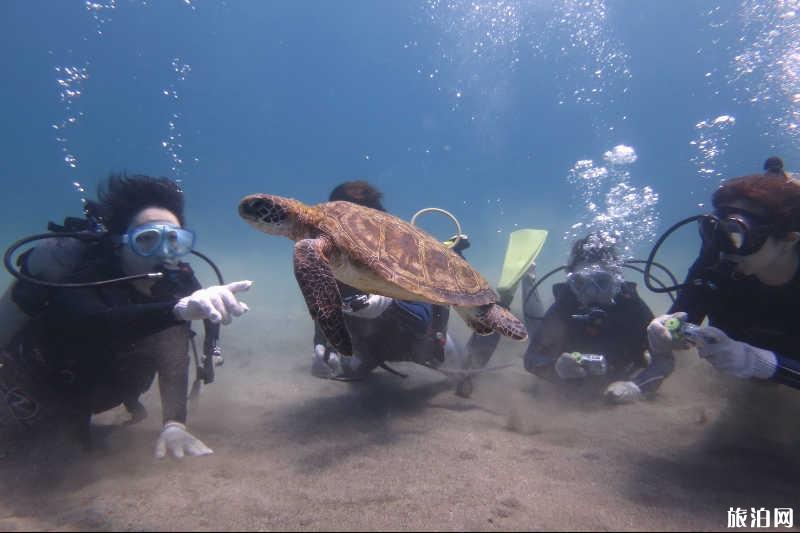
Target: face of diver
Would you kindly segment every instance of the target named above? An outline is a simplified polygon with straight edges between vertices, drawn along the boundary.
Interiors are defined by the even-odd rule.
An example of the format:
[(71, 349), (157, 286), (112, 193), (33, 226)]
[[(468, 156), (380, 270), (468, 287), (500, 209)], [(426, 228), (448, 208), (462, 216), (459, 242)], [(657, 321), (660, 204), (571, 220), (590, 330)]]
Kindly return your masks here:
[(587, 307), (594, 305), (606, 305), (613, 304), (622, 287), (623, 280), (621, 275), (614, 268), (609, 268), (601, 264), (585, 264), (578, 267), (566, 277), (568, 285), (582, 306)]
[[(763, 279), (768, 279), (776, 274), (782, 277), (781, 273), (786, 270), (788, 275), (793, 275), (797, 259), (796, 243), (799, 241), (797, 232), (792, 232), (782, 237), (768, 236), (761, 247), (751, 254), (745, 255), (729, 253), (722, 253), (720, 258), (734, 264), (737, 273), (747, 276), (753, 275)], [(763, 207), (748, 201), (738, 200), (722, 206), (718, 206), (718, 210), (734, 211), (738, 210), (764, 217), (768, 216)]]
[[(127, 275), (136, 275), (155, 271), (159, 266), (163, 265), (168, 267), (177, 265), (177, 259), (173, 257), (167, 257), (162, 254), (158, 253), (148, 256), (143, 256), (134, 252), (130, 245), (123, 245), (120, 254), (123, 272)], [(180, 228), (181, 227), (177, 217), (170, 211), (166, 209), (158, 207), (149, 207), (144, 209), (135, 215), (128, 227), (135, 228), (150, 223), (163, 223)]]

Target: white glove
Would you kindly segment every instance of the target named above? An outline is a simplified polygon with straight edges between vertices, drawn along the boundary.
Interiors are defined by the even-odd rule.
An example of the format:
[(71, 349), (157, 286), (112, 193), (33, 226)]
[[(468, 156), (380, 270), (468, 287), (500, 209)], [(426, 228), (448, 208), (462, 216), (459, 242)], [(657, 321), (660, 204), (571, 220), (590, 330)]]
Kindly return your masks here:
[(326, 352), (326, 347), (320, 344), (316, 344), (312, 364), (311, 372), (313, 376), (328, 379), (339, 379), (343, 380), (356, 379), (360, 379), (359, 371), (364, 362), (357, 355), (347, 356), (343, 356), (333, 351)]
[(252, 281), (239, 281), (222, 286), (213, 286), (195, 291), (192, 295), (180, 299), (173, 309), (174, 313), (179, 319), (188, 321), (208, 319), (215, 323), (231, 324), (232, 317), (239, 317), (250, 309), (244, 302), (238, 301), (234, 294), (247, 291), (252, 285)]
[(702, 342), (697, 342), (697, 349), (700, 356), (708, 360), (714, 367), (723, 372), (744, 379), (750, 378), (769, 379), (775, 374), (777, 367), (777, 359), (774, 353), (730, 338), (720, 329), (709, 326), (698, 328)]
[(368, 319), (374, 319), (380, 316), (392, 303), (392, 298), (375, 294), (370, 294), (360, 306), (344, 306), (343, 311), (351, 316)]
[(689, 343), (684, 339), (675, 339), (664, 324), (669, 319), (676, 318), (682, 321), (686, 321), (687, 313), (679, 313), (662, 315), (653, 319), (647, 327), (648, 340), (651, 353), (660, 354), (666, 354), (670, 353), (674, 350), (685, 350), (689, 348)]
[(638, 400), (643, 396), (641, 390), (633, 381), (619, 381), (612, 383), (606, 388), (605, 395), (608, 400), (616, 404), (622, 404), (631, 403)]
[(557, 375), (562, 379), (577, 379), (586, 377), (587, 373), (580, 363), (569, 353), (563, 353), (557, 360), (555, 364), (555, 370)]
[(329, 378), (341, 374), (342, 370), (341, 368), (340, 357), (335, 351), (328, 352), (325, 346), (321, 344), (316, 344), (312, 361), (312, 367), (311, 372), (313, 376), (323, 378)]
[(178, 422), (170, 421), (165, 424), (157, 442), (155, 453), (156, 459), (161, 459), (165, 457), (168, 450), (175, 457), (179, 459), (184, 457), (186, 452), (191, 456), (200, 456), (212, 454), (214, 452), (201, 441), (189, 433), (184, 425)]

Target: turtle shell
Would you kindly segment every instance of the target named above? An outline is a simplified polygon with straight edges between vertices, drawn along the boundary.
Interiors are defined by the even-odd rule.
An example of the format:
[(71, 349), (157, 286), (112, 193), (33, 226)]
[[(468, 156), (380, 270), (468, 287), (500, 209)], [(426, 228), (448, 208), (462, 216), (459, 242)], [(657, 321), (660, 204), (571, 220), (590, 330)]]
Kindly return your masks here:
[(348, 202), (326, 202), (315, 207), (325, 214), (319, 224), (319, 229), (332, 238), (345, 260), (349, 260), (353, 266), (365, 268), (386, 282), (388, 287), (393, 284), (425, 300), (440, 304), (467, 306), (477, 306), (496, 302), (496, 296), (485, 279), (463, 259), (429, 234), (401, 219), (387, 213)]

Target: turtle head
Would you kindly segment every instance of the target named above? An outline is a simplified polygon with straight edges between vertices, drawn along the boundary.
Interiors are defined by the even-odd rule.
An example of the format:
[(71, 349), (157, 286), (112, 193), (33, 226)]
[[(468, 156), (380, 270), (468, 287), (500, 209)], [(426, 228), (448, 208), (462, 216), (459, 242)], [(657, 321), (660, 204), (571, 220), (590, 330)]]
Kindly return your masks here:
[(282, 235), (294, 240), (301, 238), (307, 233), (308, 223), (308, 212), (310, 208), (295, 200), (283, 197), (264, 194), (255, 194), (244, 197), (239, 204), (239, 215), (252, 226), (260, 231), (274, 235)]

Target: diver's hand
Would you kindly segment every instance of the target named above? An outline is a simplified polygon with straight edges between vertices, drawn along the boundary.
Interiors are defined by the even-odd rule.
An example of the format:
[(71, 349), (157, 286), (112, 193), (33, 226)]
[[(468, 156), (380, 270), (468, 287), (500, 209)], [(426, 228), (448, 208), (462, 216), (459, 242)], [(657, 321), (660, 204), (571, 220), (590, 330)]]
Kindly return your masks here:
[(610, 384), (606, 389), (605, 396), (608, 401), (615, 404), (622, 404), (631, 403), (642, 398), (642, 392), (636, 383), (629, 381), (618, 381)]
[(332, 378), (342, 373), (341, 364), (341, 357), (334, 351), (329, 351), (325, 345), (320, 344), (316, 344), (312, 361), (312, 367), (311, 372), (313, 376), (321, 378)]
[(534, 281), (536, 278), (536, 263), (534, 262), (533, 261), (526, 271), (524, 275), (526, 277), (531, 278), (531, 281)]
[(584, 378), (587, 376), (587, 372), (574, 356), (569, 353), (564, 353), (556, 360), (555, 367), (556, 374), (563, 380)]
[(662, 354), (668, 354), (675, 350), (685, 350), (689, 348), (689, 344), (685, 338), (674, 338), (669, 329), (665, 326), (665, 322), (670, 319), (677, 318), (678, 320), (685, 321), (687, 317), (686, 313), (681, 312), (679, 313), (662, 315), (653, 319), (647, 327), (647, 335), (651, 353)]
[(777, 367), (777, 359), (774, 353), (730, 338), (720, 329), (710, 326), (698, 328), (702, 341), (697, 343), (697, 349), (700, 356), (708, 361), (716, 368), (722, 372), (744, 379), (750, 378), (769, 379), (775, 374)]
[(178, 422), (172, 421), (168, 421), (165, 425), (158, 439), (155, 451), (155, 458), (160, 459), (165, 457), (168, 451), (175, 457), (179, 459), (184, 457), (185, 453), (191, 456), (200, 456), (212, 454), (214, 452), (201, 441), (189, 433), (184, 425)]
[(380, 316), (392, 303), (392, 298), (375, 294), (365, 295), (367, 294), (352, 297), (343, 302), (343, 311), (352, 316), (368, 319), (374, 319)]
[(252, 281), (238, 281), (226, 285), (210, 287), (198, 290), (189, 296), (185, 297), (178, 301), (173, 310), (174, 314), (181, 320), (202, 320), (207, 319), (214, 323), (230, 324), (233, 317), (239, 317), (250, 309), (244, 302), (237, 301), (236, 293), (247, 291), (252, 285)]

